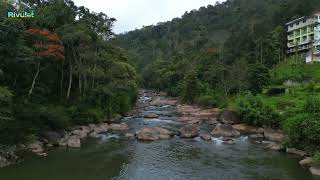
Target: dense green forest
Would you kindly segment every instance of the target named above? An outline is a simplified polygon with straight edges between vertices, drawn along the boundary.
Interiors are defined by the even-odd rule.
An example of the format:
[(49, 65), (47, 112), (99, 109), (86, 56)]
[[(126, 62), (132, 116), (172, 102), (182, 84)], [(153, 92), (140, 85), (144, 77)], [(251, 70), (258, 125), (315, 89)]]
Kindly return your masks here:
[(137, 97), (137, 75), (133, 67), (128, 64), (127, 56), (121, 49), (111, 45), (108, 41), (113, 35), (112, 28), (115, 20), (102, 13), (95, 13), (84, 7), (78, 7), (70, 0), (54, 0), (34, 1), (26, 0), (20, 5), (19, 10), (29, 11), (34, 10), (35, 18), (7, 18), (7, 12), (17, 10), (17, 6), (13, 6), (12, 2), (1, 0), (0, 5), (0, 127), (0, 144), (15, 144), (41, 136), (46, 131), (64, 129), (71, 126), (105, 121), (130, 110)]
[[(311, 152), (316, 152), (319, 148), (320, 121), (319, 116), (320, 102), (318, 93), (319, 87), (320, 68), (318, 64), (306, 65), (302, 56), (289, 56), (285, 53), (286, 47), (286, 30), (285, 23), (293, 19), (303, 16), (309, 16), (320, 8), (320, 1), (316, 0), (227, 0), (227, 1), (187, 12), (180, 18), (176, 18), (171, 21), (160, 23), (115, 36), (113, 43), (127, 50), (130, 55), (129, 61), (141, 75), (141, 86), (166, 91), (171, 95), (181, 97), (185, 102), (196, 103), (205, 106), (213, 106), (225, 108), (231, 108), (238, 111), (245, 122), (260, 126), (265, 126), (284, 129), (288, 135), (285, 145), (305, 149)], [(288, 80), (300, 82), (309, 81), (297, 87), (287, 87), (282, 84)], [(272, 93), (279, 90), (286, 90), (285, 95), (273, 97)]]
[(319, 7), (320, 2), (316, 0), (301, 1), (297, 0), (227, 0), (227, 1), (187, 12), (180, 18), (176, 18), (171, 21), (147, 27), (117, 36), (114, 43), (130, 51), (130, 62), (142, 73), (144, 86), (168, 91), (173, 95), (184, 95), (184, 80), (190, 80), (190, 76), (196, 76), (192, 80), (200, 81), (198, 92), (193, 93), (195, 96), (188, 96), (186, 100), (194, 101), (196, 95), (205, 94), (221, 94), (226, 96), (230, 94), (241, 93), (246, 91), (259, 92), (263, 86), (269, 84), (268, 70), (280, 61), (284, 60), (286, 44), (286, 30), (284, 24), (294, 18), (310, 14)]

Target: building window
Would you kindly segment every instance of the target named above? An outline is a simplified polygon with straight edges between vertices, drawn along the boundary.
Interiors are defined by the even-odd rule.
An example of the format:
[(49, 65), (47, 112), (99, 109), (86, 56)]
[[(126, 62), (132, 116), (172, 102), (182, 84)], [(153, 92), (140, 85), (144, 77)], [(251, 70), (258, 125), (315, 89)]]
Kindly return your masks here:
[(299, 23), (299, 22), (297, 22), (296, 24), (298, 27)]
[(306, 19), (305, 20), (304, 18), (303, 23), (306, 23)]

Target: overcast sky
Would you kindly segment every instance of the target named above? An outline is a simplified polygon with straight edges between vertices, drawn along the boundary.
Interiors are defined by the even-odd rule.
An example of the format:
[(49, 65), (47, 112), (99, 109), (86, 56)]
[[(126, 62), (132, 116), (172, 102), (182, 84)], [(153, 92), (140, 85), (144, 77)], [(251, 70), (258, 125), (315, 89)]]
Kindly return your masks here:
[(187, 11), (200, 8), (202, 6), (206, 6), (210, 4), (214, 5), (218, 1), (224, 1), (222, 0), (73, 0), (77, 6), (84, 6), (88, 8), (92, 11), (99, 12), (103, 12), (109, 16), (117, 19), (117, 21), (114, 28), (114, 32), (120, 33), (140, 28), (144, 25), (145, 26), (155, 24), (173, 19), (175, 17), (180, 17)]

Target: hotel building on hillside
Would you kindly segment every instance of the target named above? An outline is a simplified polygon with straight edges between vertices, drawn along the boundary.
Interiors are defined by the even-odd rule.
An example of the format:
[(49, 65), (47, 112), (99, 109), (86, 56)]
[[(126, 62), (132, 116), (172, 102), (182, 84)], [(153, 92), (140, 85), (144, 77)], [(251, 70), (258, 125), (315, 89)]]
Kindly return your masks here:
[(287, 52), (288, 54), (301, 53), (305, 53), (306, 55), (306, 62), (309, 63), (316, 61), (320, 61), (320, 12), (319, 12), (309, 17), (301, 17), (299, 18), (286, 23), (287, 29)]

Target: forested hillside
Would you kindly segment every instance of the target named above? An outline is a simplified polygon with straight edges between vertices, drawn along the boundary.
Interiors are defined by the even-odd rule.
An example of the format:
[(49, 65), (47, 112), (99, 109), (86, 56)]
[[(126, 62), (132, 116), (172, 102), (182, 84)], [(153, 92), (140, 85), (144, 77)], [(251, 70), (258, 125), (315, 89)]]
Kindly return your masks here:
[[(144, 28), (116, 36), (113, 42), (129, 51), (130, 55), (129, 62), (138, 69), (142, 76), (142, 86), (166, 91), (172, 95), (181, 97), (184, 102), (193, 103), (205, 106), (233, 109), (239, 113), (243, 122), (263, 127), (281, 128), (288, 135), (283, 147), (295, 147), (306, 150), (311, 154), (315, 154), (315, 159), (320, 160), (319, 143), (319, 132), (320, 128), (319, 111), (320, 104), (319, 89), (320, 68), (318, 64), (305, 65), (303, 55), (288, 56), (285, 52), (286, 48), (286, 31), (285, 23), (293, 19), (303, 16), (309, 16), (320, 9), (320, 0), (228, 0), (214, 6), (210, 5), (184, 14), (181, 18), (176, 18), (171, 21)], [(294, 82), (299, 85), (286, 85), (288, 82)]]
[(35, 10), (35, 18), (7, 18), (7, 11), (14, 11), (18, 9), (9, 1), (0, 1), (0, 126), (0, 144), (13, 144), (41, 136), (45, 131), (65, 129), (70, 126), (75, 125), (101, 122), (130, 110), (136, 99), (137, 94), (136, 73), (133, 67), (128, 64), (127, 55), (120, 49), (107, 42), (112, 35), (112, 27), (115, 20), (102, 13), (94, 13), (83, 7), (77, 7), (71, 0), (39, 1), (33, 1), (25, 0), (18, 10)]
[[(260, 92), (263, 86), (269, 83), (268, 69), (272, 68), (277, 63), (285, 58), (286, 34), (285, 23), (294, 18), (310, 14), (319, 7), (320, 2), (316, 0), (301, 1), (297, 0), (229, 0), (219, 3), (185, 13), (181, 18), (176, 18), (171, 21), (158, 24), (154, 26), (149, 26), (124, 34), (119, 35), (115, 38), (114, 43), (124, 48), (130, 52), (130, 61), (142, 74), (143, 86), (164, 90), (174, 95), (179, 95), (192, 102), (197, 96), (218, 94), (226, 96), (247, 91)], [(192, 81), (198, 82), (197, 89), (187, 87)]]

